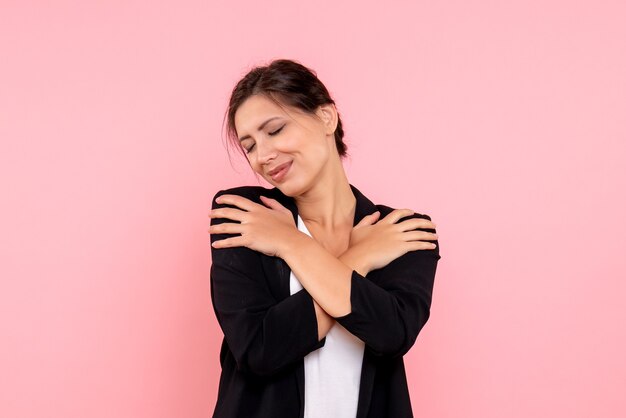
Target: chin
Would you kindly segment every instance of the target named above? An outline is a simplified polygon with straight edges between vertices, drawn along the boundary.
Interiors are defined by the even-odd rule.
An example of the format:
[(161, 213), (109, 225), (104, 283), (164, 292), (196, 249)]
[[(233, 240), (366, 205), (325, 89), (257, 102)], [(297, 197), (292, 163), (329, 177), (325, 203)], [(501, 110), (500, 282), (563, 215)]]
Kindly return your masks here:
[(293, 189), (288, 187), (284, 187), (284, 185), (276, 185), (275, 187), (280, 190), (283, 194), (287, 196), (293, 197), (298, 194), (295, 194), (293, 193)]
[(285, 195), (287, 196), (294, 197), (302, 194), (302, 188), (300, 187), (294, 186), (290, 186), (287, 184), (282, 183), (275, 186), (277, 188)]

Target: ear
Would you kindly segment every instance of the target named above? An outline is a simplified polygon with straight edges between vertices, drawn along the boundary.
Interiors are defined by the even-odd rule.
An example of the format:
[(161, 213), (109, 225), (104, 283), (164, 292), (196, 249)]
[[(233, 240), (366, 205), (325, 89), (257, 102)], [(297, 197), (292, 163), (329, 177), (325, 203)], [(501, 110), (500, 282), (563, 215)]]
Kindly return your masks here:
[(334, 104), (328, 103), (319, 106), (317, 113), (325, 125), (327, 134), (333, 135), (336, 129), (338, 122), (338, 113)]

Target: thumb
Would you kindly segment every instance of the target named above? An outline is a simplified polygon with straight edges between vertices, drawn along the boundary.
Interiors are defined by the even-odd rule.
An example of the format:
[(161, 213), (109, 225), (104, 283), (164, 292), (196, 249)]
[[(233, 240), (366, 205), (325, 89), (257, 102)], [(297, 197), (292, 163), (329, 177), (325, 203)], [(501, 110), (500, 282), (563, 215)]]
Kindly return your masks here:
[(380, 211), (376, 211), (371, 214), (367, 215), (361, 219), (361, 221), (355, 226), (358, 227), (370, 224), (368, 225), (370, 225), (376, 222), (378, 219), (380, 215)]

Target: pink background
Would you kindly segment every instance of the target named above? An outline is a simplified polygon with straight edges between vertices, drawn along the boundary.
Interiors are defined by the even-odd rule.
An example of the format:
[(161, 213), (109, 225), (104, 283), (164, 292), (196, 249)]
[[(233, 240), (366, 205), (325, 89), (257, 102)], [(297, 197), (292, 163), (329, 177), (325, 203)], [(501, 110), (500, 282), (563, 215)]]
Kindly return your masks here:
[(405, 359), (415, 416), (435, 418), (626, 417), (626, 264), (624, 256), (626, 245), (626, 5), (619, 1), (442, 1), (340, 2), (74, 1), (36, 2), (3, 0), (0, 7), (0, 187), (2, 191), (0, 257), (0, 416), (77, 418), (208, 417), (213, 410), (219, 375), (219, 346), (222, 336), (210, 305), (208, 212), (213, 194), (221, 188), (258, 183), (238, 153), (229, 160), (221, 134), (222, 119), (232, 86), (250, 67), (278, 58), (293, 58), (316, 70), (337, 101), (352, 158), (344, 162), (351, 182), (376, 202), (430, 214), (438, 226), (442, 256), (437, 274), (431, 319)]

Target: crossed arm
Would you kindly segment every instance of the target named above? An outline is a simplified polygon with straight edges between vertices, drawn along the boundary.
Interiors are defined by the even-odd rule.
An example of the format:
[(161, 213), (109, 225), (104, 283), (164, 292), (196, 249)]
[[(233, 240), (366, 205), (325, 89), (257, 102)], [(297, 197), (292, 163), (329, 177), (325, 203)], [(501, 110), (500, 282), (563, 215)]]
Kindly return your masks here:
[[(212, 248), (211, 293), (217, 318), (240, 370), (259, 375), (272, 375), (297, 362), (310, 352), (323, 346), (326, 335), (335, 320), (364, 342), (368, 350), (379, 356), (402, 356), (410, 349), (422, 327), (428, 319), (435, 271), (439, 255), (439, 245), (433, 250), (411, 251), (391, 262), (386, 267), (368, 272), (366, 267), (348, 250), (337, 259), (309, 236), (303, 233), (294, 241), (293, 250), (284, 254), (284, 259), (301, 282), (304, 289), (278, 302), (270, 292), (262, 273), (261, 254), (246, 247)], [(211, 234), (211, 241), (227, 238), (229, 234)], [(216, 225), (226, 220), (213, 217), (211, 224)], [(223, 206), (213, 201), (213, 209)], [(430, 219), (426, 214), (413, 216)]]
[(350, 295), (351, 291), (351, 277), (354, 270), (364, 277), (368, 274), (369, 270), (365, 261), (358, 255), (348, 249), (337, 258), (308, 235), (302, 233), (293, 237), (294, 241), (288, 246), (291, 250), (285, 253), (284, 258), (302, 285), (312, 295), (318, 326), (318, 340), (322, 340), (330, 330), (335, 322), (335, 317), (348, 315), (351, 310)]

